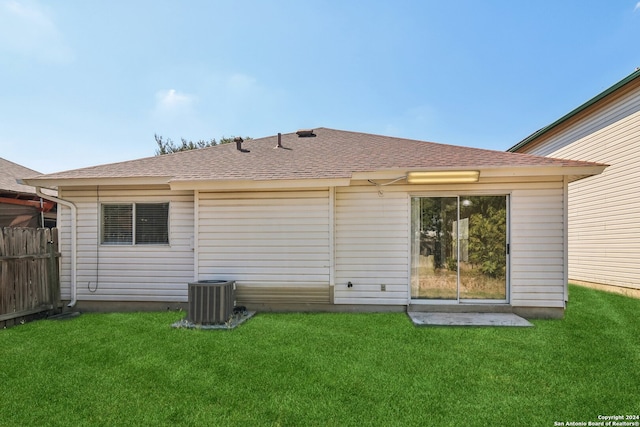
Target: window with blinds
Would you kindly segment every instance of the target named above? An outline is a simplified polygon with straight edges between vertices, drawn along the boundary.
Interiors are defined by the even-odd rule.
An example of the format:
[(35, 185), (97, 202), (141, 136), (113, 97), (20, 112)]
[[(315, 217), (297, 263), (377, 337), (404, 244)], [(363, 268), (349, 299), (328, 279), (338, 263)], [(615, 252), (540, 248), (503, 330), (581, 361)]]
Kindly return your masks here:
[(169, 203), (162, 203), (160, 204), (135, 204), (135, 211), (136, 224), (135, 235), (135, 244), (169, 244), (168, 233), (168, 219)]
[(132, 244), (132, 230), (133, 204), (104, 204), (102, 207), (102, 244)]
[(101, 239), (101, 244), (118, 245), (169, 244), (168, 226), (169, 210), (169, 203), (135, 203), (133, 204), (102, 204)]

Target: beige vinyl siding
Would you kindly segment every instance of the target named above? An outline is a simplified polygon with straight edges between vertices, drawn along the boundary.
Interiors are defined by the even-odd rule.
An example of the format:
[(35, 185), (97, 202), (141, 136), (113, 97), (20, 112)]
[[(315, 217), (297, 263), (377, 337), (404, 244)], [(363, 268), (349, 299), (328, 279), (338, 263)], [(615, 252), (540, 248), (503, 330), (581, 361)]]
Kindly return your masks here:
[[(546, 177), (538, 181), (528, 178), (519, 182), (497, 182), (448, 186), (430, 186), (393, 185), (377, 188), (365, 181), (332, 190), (241, 192), (217, 193), (200, 191), (195, 195), (158, 190), (127, 192), (120, 196), (117, 191), (101, 191), (100, 202), (152, 202), (170, 201), (171, 246), (98, 246), (99, 206), (95, 191), (64, 192), (60, 195), (78, 205), (78, 296), (79, 300), (130, 301), (186, 301), (188, 281), (214, 279), (235, 280), (238, 285), (238, 302), (265, 303), (330, 303), (330, 287), (333, 277), (335, 304), (404, 305), (409, 302), (410, 222), (410, 195), (440, 195), (473, 194), (510, 195), (511, 257), (510, 303), (515, 306), (563, 307), (564, 301), (564, 218), (563, 179)], [(62, 208), (60, 218), (63, 229), (63, 296), (68, 298), (70, 281), (68, 209)], [(194, 223), (199, 229), (192, 246)]]
[(510, 275), (511, 279), (511, 302), (512, 306), (535, 307), (563, 307), (565, 296), (565, 270), (566, 266), (564, 228), (564, 184), (562, 180), (555, 183), (546, 183), (543, 188), (527, 189), (515, 189), (511, 196), (511, 212), (510, 223), (511, 251), (510, 255), (511, 263)]
[[(409, 220), (408, 197), (406, 191), (399, 191), (385, 186), (381, 198), (375, 187), (370, 185), (336, 189), (335, 239), (336, 275), (334, 294), (335, 304), (374, 304), (405, 305), (408, 301)], [(354, 285), (350, 288), (346, 286), (349, 280)], [(382, 283), (387, 288), (381, 292)]]
[(198, 198), (198, 276), (200, 280), (214, 279), (235, 280), (237, 284), (239, 301), (249, 303), (300, 302), (318, 302), (329, 303), (330, 258), (329, 190), (311, 191), (277, 191), (230, 193), (210, 193), (200, 192)]
[(593, 161), (611, 165), (602, 174), (569, 184), (569, 279), (586, 282), (640, 289), (640, 270), (637, 263), (637, 255), (640, 251), (640, 200), (637, 196), (640, 185), (640, 169), (637, 164), (640, 157), (640, 88), (636, 88), (591, 114), (576, 121), (569, 127), (542, 140), (528, 151), (533, 154), (572, 159)]
[[(336, 304), (407, 304), (409, 300), (410, 225), (409, 210), (409, 196), (414, 195), (443, 196), (461, 194), (510, 195), (510, 230), (511, 242), (509, 303), (519, 307), (564, 307), (565, 292), (564, 182), (561, 176), (538, 181), (461, 185), (431, 187), (402, 185), (382, 187), (383, 197), (379, 197), (377, 189), (370, 185), (336, 189), (336, 226), (335, 233), (336, 275), (334, 295)], [(380, 291), (380, 284), (386, 284), (386, 291)], [(346, 287), (349, 280), (354, 284), (352, 288)]]
[(602, 175), (574, 183), (570, 185), (569, 211), (569, 273), (570, 279), (640, 289), (640, 270), (637, 263), (637, 255), (640, 251), (640, 201), (637, 196), (640, 185), (640, 170), (637, 163), (640, 158), (640, 111), (633, 115), (633, 132), (628, 132), (616, 142), (605, 140), (606, 135), (599, 135), (577, 142), (558, 152), (558, 155), (582, 156), (582, 150), (591, 151), (591, 156), (611, 165)]
[[(637, 115), (640, 110), (640, 87), (626, 93), (609, 104), (578, 119), (574, 119), (559, 132), (554, 133), (549, 137), (545, 136), (536, 144), (518, 151), (542, 156), (557, 157), (556, 153), (566, 148), (570, 144), (585, 139), (591, 139), (595, 138), (606, 144), (618, 145), (618, 141), (624, 137), (625, 133), (635, 132), (631, 129), (637, 129)], [(605, 147), (592, 146), (588, 147), (571, 148), (568, 150), (579, 150), (582, 155), (597, 154)], [(588, 160), (581, 158), (570, 157), (576, 160)], [(599, 161), (594, 158), (588, 158), (589, 161)]]
[[(101, 190), (99, 196), (95, 190), (64, 191), (61, 197), (74, 203), (77, 208), (77, 247), (78, 251), (77, 266), (77, 299), (81, 301), (133, 301), (156, 302), (187, 302), (187, 283), (193, 280), (193, 251), (192, 247), (193, 225), (193, 197), (189, 192), (179, 193), (162, 190), (123, 191)], [(169, 245), (99, 245), (100, 217), (99, 203), (150, 203), (169, 202), (169, 224), (170, 230)], [(63, 298), (70, 298), (70, 234), (67, 226), (70, 216), (69, 210), (65, 208), (62, 216), (63, 244), (62, 272)]]

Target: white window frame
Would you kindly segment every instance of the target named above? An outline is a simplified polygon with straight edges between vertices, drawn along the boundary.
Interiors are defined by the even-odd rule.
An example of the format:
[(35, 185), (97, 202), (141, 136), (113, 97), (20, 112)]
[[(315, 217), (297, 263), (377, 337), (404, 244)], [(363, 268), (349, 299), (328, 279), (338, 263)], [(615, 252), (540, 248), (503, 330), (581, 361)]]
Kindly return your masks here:
[[(408, 217), (409, 221), (408, 246), (409, 246), (408, 267), (407, 273), (409, 278), (407, 289), (407, 304), (424, 305), (451, 305), (464, 304), (465, 301), (480, 304), (488, 303), (497, 305), (506, 304), (510, 304), (511, 300), (511, 223), (512, 191), (508, 191), (504, 192), (491, 190), (481, 191), (469, 191), (461, 190), (459, 191), (438, 191), (412, 192), (407, 194), (408, 200)], [(467, 196), (506, 196), (507, 249), (506, 260), (506, 300), (462, 300), (458, 298), (454, 300), (418, 299), (413, 299), (411, 295), (412, 259), (414, 255), (411, 249), (412, 241), (413, 237), (411, 233), (412, 210), (411, 205), (411, 199), (415, 197), (454, 197), (458, 198), (462, 195)]]

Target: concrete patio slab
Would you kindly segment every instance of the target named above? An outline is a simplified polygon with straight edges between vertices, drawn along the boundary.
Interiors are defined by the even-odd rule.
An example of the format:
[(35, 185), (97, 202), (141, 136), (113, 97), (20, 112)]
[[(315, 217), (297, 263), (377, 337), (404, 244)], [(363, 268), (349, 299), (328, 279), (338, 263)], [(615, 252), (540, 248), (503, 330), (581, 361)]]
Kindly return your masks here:
[(409, 312), (407, 313), (415, 326), (504, 326), (527, 327), (532, 327), (533, 325), (525, 319), (512, 313), (457, 313)]

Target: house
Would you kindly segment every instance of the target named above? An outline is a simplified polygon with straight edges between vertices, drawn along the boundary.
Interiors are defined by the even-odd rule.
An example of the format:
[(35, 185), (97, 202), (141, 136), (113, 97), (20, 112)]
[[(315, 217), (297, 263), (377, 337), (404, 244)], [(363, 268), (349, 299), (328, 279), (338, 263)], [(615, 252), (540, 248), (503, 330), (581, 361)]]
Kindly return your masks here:
[(549, 125), (535, 132), (508, 150), (512, 152), (605, 163), (610, 165), (602, 175), (571, 183), (569, 187), (569, 279), (575, 283), (630, 295), (640, 296), (640, 268), (637, 262), (637, 255), (640, 251), (640, 228), (638, 221), (640, 214), (640, 199), (636, 196), (640, 185), (640, 169), (637, 164), (640, 159), (640, 68), (631, 74)]
[[(0, 227), (30, 227), (34, 228), (43, 227), (55, 228), (56, 208), (55, 203), (41, 198), (35, 194), (35, 188), (24, 184), (19, 184), (16, 180), (28, 175), (38, 174), (38, 172), (4, 159), (0, 157)], [(48, 191), (48, 195), (55, 195), (55, 192)]]
[(25, 183), (41, 188), (55, 188), (59, 191), (63, 297), (82, 310), (164, 309), (183, 305), (187, 300), (187, 283), (202, 280), (234, 280), (237, 286), (237, 304), (260, 310), (406, 310), (408, 306), (415, 309), (507, 311), (531, 317), (562, 317), (567, 297), (566, 203), (568, 183), (603, 172), (605, 164), (548, 158), (329, 129), (318, 128), (177, 153), (26, 178)]

